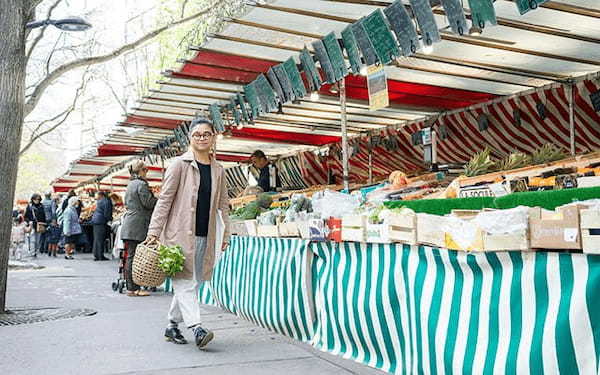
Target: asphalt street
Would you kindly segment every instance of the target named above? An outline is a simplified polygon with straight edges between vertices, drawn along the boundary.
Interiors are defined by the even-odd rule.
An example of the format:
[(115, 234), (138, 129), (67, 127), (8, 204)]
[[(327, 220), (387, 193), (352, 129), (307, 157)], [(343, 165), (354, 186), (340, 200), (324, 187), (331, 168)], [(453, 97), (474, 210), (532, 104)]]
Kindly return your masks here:
[[(202, 306), (204, 325), (215, 332), (215, 339), (205, 351), (199, 351), (193, 344), (177, 345), (164, 341), (163, 336), (171, 295), (158, 292), (149, 297), (131, 297), (111, 291), (111, 282), (117, 278), (117, 261), (93, 262), (90, 255), (77, 255), (75, 260), (53, 259), (41, 254), (34, 262), (45, 267), (39, 270), (9, 270), (8, 308), (55, 307), (70, 309), (92, 309), (98, 311), (96, 315), (12, 326), (0, 326), (0, 374), (87, 374), (229, 374), (242, 372), (246, 375), (257, 374), (384, 374), (377, 370), (315, 350), (310, 346), (258, 327), (249, 322), (210, 306)], [(184, 332), (188, 340), (192, 340), (191, 332)]]

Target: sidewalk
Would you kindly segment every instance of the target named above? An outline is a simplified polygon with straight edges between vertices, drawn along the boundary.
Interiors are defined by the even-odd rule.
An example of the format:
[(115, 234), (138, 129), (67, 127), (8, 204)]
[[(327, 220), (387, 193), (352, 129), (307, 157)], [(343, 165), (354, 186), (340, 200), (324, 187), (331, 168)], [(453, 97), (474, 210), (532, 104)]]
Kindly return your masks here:
[[(244, 375), (259, 374), (384, 374), (379, 371), (317, 351), (309, 346), (265, 330), (237, 317), (210, 306), (202, 306), (205, 325), (215, 332), (215, 339), (205, 351), (199, 351), (193, 344), (177, 345), (163, 341), (165, 317), (172, 296), (160, 293), (144, 298), (132, 298), (112, 291), (111, 284), (117, 275), (117, 261), (93, 262), (90, 255), (78, 255), (76, 260), (68, 261), (63, 258), (51, 259), (41, 254), (35, 261), (45, 269), (9, 271), (8, 308), (38, 307), (85, 308), (96, 310), (97, 314), (93, 316), (12, 326), (0, 327), (0, 374), (133, 374), (230, 374), (243, 371)], [(189, 332), (184, 332), (189, 341), (193, 339)]]

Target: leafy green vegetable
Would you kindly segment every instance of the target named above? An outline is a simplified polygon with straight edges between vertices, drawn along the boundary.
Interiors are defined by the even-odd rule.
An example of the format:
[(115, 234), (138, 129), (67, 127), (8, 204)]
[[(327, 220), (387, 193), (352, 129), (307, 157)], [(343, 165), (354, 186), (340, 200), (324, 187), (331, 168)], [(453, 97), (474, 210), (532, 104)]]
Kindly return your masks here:
[(164, 271), (166, 275), (170, 277), (174, 276), (178, 272), (183, 271), (185, 259), (185, 257), (183, 254), (181, 246), (178, 245), (174, 246), (169, 246), (161, 245), (159, 248), (159, 266), (163, 272)]

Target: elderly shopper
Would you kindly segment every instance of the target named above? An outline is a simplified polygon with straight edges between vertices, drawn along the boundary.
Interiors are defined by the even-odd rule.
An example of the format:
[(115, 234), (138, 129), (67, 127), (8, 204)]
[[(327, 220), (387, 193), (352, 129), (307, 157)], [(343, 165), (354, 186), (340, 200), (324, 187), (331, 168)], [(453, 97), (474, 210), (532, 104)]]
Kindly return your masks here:
[(96, 194), (96, 208), (92, 216), (91, 222), (93, 226), (93, 252), (95, 261), (104, 261), (109, 260), (104, 255), (107, 249), (106, 242), (108, 231), (108, 223), (112, 221), (113, 209), (112, 203), (108, 198), (106, 193), (102, 191), (98, 191)]
[(125, 201), (126, 211), (124, 215), (121, 230), (121, 238), (124, 242), (127, 250), (127, 257), (125, 271), (126, 286), (128, 291), (127, 296), (147, 296), (149, 293), (140, 289), (140, 287), (134, 283), (132, 276), (132, 268), (136, 247), (146, 238), (153, 210), (156, 204), (157, 200), (150, 190), (146, 177), (148, 169), (142, 160), (138, 160), (131, 164), (129, 168), (131, 181), (129, 182), (125, 196)]
[(196, 346), (201, 349), (213, 339), (213, 333), (202, 327), (198, 294), (199, 283), (212, 277), (216, 251), (225, 250), (229, 242), (228, 199), (224, 169), (211, 155), (211, 150), (215, 144), (216, 132), (211, 122), (203, 118), (192, 122), (189, 135), (191, 139), (190, 150), (175, 160), (166, 171), (160, 196), (152, 217), (148, 233), (148, 240), (160, 238), (162, 243), (169, 246), (180, 245), (183, 249), (185, 257), (184, 271), (176, 275), (173, 281), (174, 295), (168, 315), (169, 322), (164, 336), (167, 340), (179, 344), (187, 343), (177, 325), (182, 322), (193, 331)]
[(73, 260), (73, 256), (74, 250), (78, 241), (78, 237), (82, 234), (82, 229), (79, 220), (79, 215), (77, 212), (77, 207), (79, 204), (79, 199), (76, 196), (69, 198), (67, 207), (63, 216), (63, 233), (65, 236), (65, 259)]

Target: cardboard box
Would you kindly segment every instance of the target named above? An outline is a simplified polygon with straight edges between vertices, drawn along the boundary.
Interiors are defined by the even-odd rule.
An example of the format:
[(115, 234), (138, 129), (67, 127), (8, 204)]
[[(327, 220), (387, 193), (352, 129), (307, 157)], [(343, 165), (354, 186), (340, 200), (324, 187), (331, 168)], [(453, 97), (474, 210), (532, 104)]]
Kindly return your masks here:
[(298, 237), (301, 235), (300, 234), (297, 223), (293, 222), (289, 222), (287, 223), (282, 223), (278, 225), (279, 232), (279, 236), (282, 237)]
[(582, 249), (580, 225), (579, 207), (575, 206), (569, 206), (558, 209), (552, 213), (541, 210), (539, 213), (530, 215), (530, 234), (531, 248), (548, 249), (559, 249), (578, 250)]
[(416, 226), (417, 242), (420, 244), (441, 248), (445, 247), (445, 236), (443, 228), (447, 220), (447, 218), (443, 216), (434, 215), (422, 213), (418, 213), (416, 216)]
[(260, 237), (280, 237), (279, 229), (278, 225), (260, 225), (258, 226), (257, 227), (257, 235)]
[(312, 219), (308, 221), (309, 240), (314, 241), (325, 241), (327, 237), (327, 231), (324, 220), (316, 219)]
[(342, 240), (342, 219), (336, 218), (331, 218), (326, 221), (326, 224), (329, 231), (327, 238), (328, 240), (336, 242), (341, 242)]
[(582, 247), (584, 253), (593, 254), (600, 254), (600, 210), (596, 209), (584, 209), (580, 211), (580, 222), (582, 234)]

